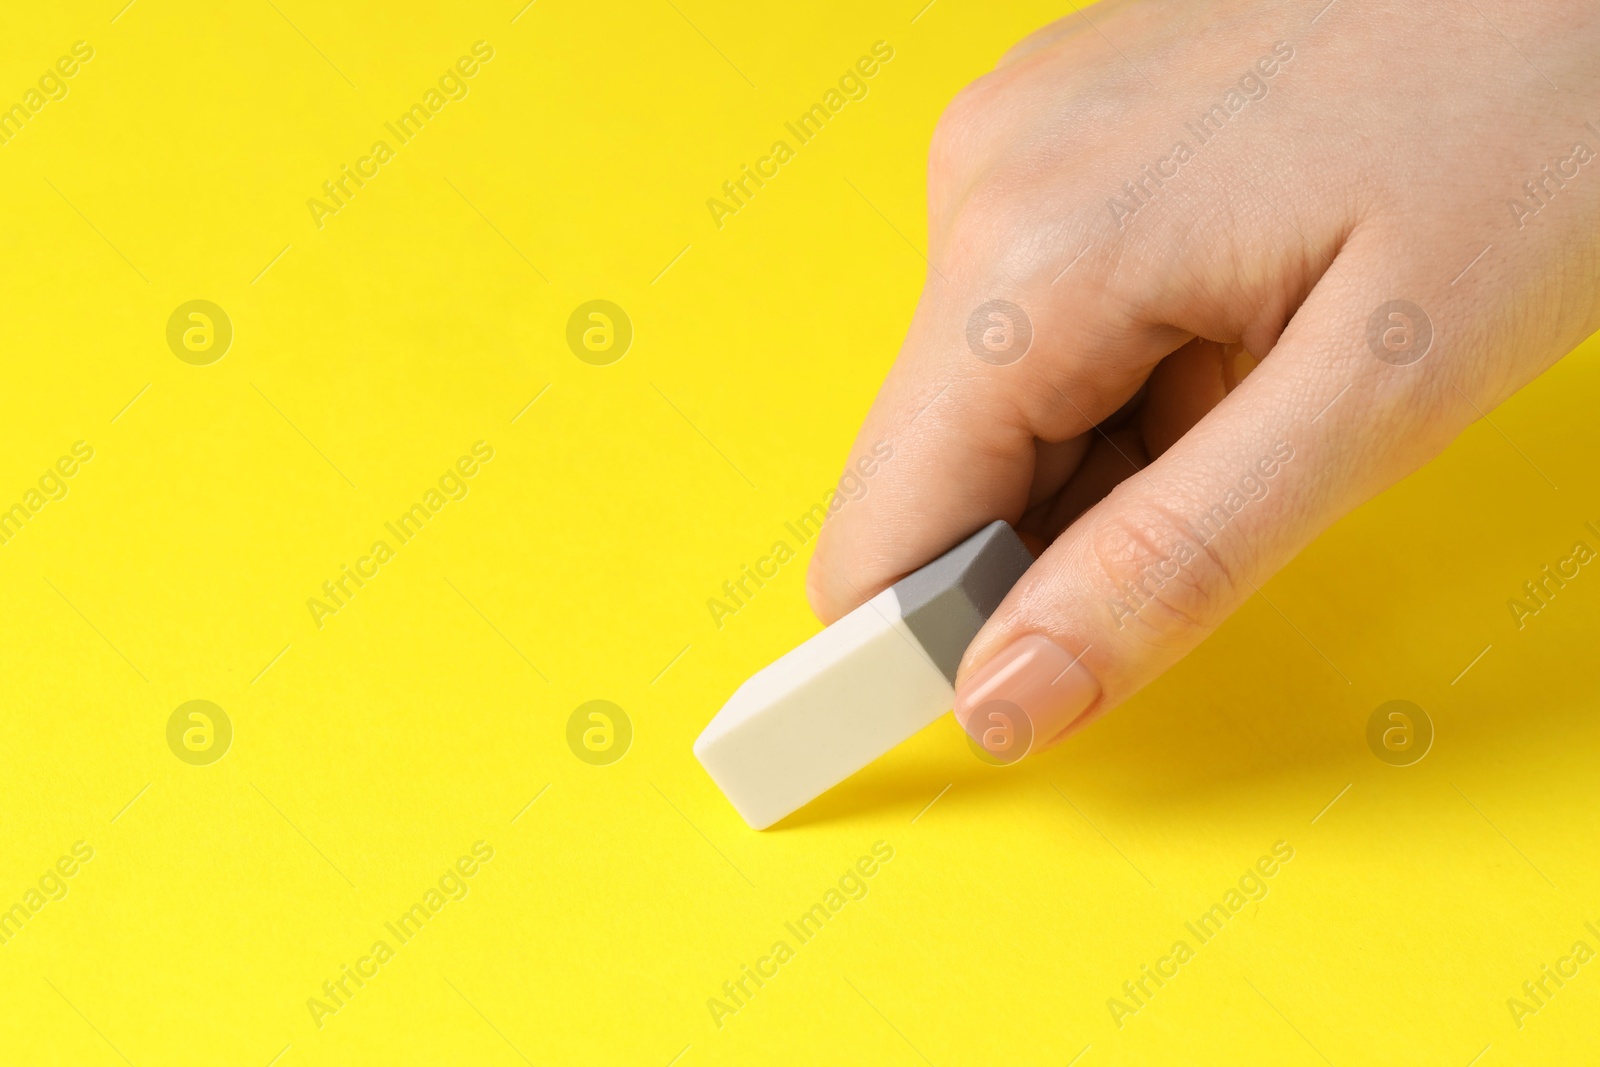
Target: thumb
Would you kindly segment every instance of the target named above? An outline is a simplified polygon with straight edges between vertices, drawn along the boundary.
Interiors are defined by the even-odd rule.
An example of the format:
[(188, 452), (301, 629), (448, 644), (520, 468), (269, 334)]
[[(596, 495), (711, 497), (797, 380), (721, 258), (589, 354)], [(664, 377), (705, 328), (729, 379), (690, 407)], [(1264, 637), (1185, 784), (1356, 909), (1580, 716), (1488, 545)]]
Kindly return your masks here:
[(1453, 369), (1438, 357), (1404, 365), (1374, 355), (1366, 340), (1371, 309), (1385, 302), (1352, 289), (1343, 275), (1324, 277), (1257, 370), (1160, 458), (1130, 478), (1063, 532), (1016, 585), (968, 649), (956, 682), (955, 716), (980, 745), (1008, 762), (1066, 736), (1122, 702), (1194, 648), (1279, 568), (1342, 514), (1425, 462), (1469, 422), (1470, 406), (1451, 388)]

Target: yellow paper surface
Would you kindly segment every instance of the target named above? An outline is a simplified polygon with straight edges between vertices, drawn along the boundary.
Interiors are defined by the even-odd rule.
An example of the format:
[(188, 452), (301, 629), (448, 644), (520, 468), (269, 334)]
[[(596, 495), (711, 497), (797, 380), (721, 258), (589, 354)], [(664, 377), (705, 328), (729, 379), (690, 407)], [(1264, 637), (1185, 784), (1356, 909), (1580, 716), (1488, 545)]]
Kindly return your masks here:
[[(1013, 769), (979, 763), (948, 717), (772, 832), (748, 831), (692, 758), (690, 743), (739, 681), (818, 629), (803, 600), (804, 545), (784, 525), (822, 500), (899, 341), (923, 273), (925, 145), (944, 101), (1057, 9), (1043, 3), (759, 6), (712, 2), (410, 4), (113, 0), (12, 9), (0, 40), (0, 99), (20, 101), (81, 40), (93, 51), (0, 149), (5, 339), (0, 505), (26, 509), (0, 550), (0, 908), (17, 906), (0, 951), (0, 1062), (83, 1064), (433, 1064), (1548, 1063), (1593, 1052), (1600, 964), (1563, 963), (1579, 940), (1599, 951), (1594, 650), (1600, 582), (1587, 567), (1519, 629), (1506, 603), (1600, 524), (1594, 341), (1463, 436), (1439, 461), (1334, 527), (1182, 665), (1083, 737)], [(1420, 764), (1389, 767), (1368, 750), (1367, 719), (1389, 699), (1418, 704), (1437, 734)], [(567, 343), (568, 317), (594, 299), (624, 309), (633, 340), (609, 366), (581, 361)], [(785, 132), (879, 41), (893, 54), (808, 144)], [(705, 603), (781, 539), (799, 555), (718, 627)], [(199, 319), (188, 363), (168, 344), (168, 319), (193, 299), (220, 307), (234, 336), (214, 363)], [(740, 210), (717, 221), (705, 203), (784, 138), (795, 152)], [(1546, 967), (1578, 967), (1533, 1013), (1507, 1007)], [(441, 103), (404, 142), (388, 130), (433, 88)], [(433, 489), (440, 504), (403, 540), (388, 529)], [(578, 758), (595, 747), (632, 732), (624, 758), (604, 766)], [(1172, 975), (1135, 1002), (1123, 989), (1149, 965)], [(1186, 927), (1219, 903), (1229, 917), (1207, 941)], [(350, 167), (336, 212), (307, 207)], [(788, 927), (820, 903), (826, 922), (804, 941)], [(607, 719), (568, 720), (590, 700), (616, 706)], [(1261, 900), (1227, 910), (1240, 881)]]

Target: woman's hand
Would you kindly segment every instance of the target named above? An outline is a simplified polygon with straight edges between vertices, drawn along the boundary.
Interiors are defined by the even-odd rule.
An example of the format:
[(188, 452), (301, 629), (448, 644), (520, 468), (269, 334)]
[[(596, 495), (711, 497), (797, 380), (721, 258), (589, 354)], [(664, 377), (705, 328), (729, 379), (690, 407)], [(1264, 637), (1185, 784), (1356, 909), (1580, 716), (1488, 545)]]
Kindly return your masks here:
[(1326, 526), (1439, 453), (1459, 433), (1600, 328), (1600, 9), (1590, 0), (1147, 0), (1093, 6), (1033, 34), (951, 104), (934, 135), (929, 174), (929, 275), (903, 348), (857, 439), (856, 455), (885, 438), (895, 449), (862, 498), (841, 509), (824, 528), (808, 579), (813, 608), (830, 622), (994, 518), (1011, 520), (1042, 554), (968, 649), (957, 685), (956, 714), (980, 741), (995, 724), (1029, 730), (1036, 749), (1116, 706), (1188, 652)]

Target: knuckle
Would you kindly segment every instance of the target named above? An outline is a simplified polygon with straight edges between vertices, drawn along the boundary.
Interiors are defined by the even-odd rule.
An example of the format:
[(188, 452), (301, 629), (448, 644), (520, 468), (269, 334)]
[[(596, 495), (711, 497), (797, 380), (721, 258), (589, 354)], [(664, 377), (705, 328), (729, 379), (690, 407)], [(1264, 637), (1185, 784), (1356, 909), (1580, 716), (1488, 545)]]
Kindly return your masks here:
[(937, 121), (930, 144), (928, 168), (931, 200), (935, 203), (947, 203), (960, 199), (981, 175), (1002, 164), (1008, 153), (1004, 147), (1014, 123), (1007, 78), (1001, 72), (990, 72), (967, 85), (949, 102)]
[(1003, 173), (990, 172), (967, 184), (943, 231), (939, 245), (947, 266), (959, 272), (964, 268), (978, 281), (1002, 284), (1015, 294), (1047, 295), (1048, 283), (1064, 263), (1054, 218), (1039, 208), (1040, 199), (1031, 184)]
[(935, 126), (932, 143), (932, 154), (935, 165), (958, 157), (958, 153), (973, 134), (989, 123), (993, 103), (992, 82), (989, 75), (978, 79), (960, 90), (945, 108)]
[(1193, 536), (1182, 521), (1159, 505), (1150, 505), (1135, 513), (1109, 516), (1099, 522), (1090, 538), (1090, 554), (1098, 569), (1112, 626), (1119, 630), (1131, 630), (1155, 642), (1192, 641), (1220, 623), (1236, 600), (1237, 582), (1223, 558)]

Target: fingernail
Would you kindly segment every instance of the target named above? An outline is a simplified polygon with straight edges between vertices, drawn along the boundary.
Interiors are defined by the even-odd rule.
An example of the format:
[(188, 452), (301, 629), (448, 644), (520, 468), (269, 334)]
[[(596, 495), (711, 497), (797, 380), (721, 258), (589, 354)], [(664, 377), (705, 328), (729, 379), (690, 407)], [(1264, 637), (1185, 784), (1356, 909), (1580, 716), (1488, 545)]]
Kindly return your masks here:
[(1036, 634), (1018, 639), (1001, 651), (960, 687), (953, 707), (958, 721), (981, 747), (998, 756), (1008, 756), (1006, 763), (1045, 746), (1094, 705), (1101, 695), (1101, 686), (1080, 659), (1045, 636)]

